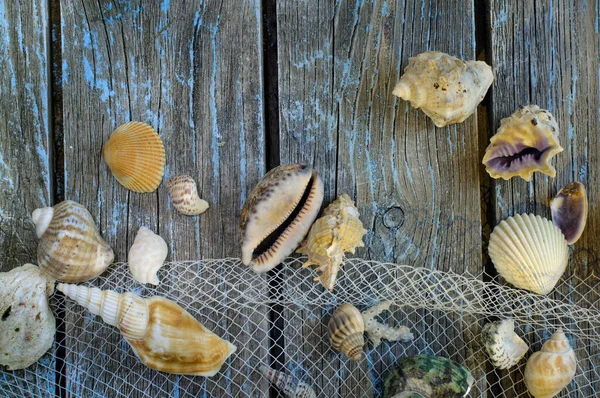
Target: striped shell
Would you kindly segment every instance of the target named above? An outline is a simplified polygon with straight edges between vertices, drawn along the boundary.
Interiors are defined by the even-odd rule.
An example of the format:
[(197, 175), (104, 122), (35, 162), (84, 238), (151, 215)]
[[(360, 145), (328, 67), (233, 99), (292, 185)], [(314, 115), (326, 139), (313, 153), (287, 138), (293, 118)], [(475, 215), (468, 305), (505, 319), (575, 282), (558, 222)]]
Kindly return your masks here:
[(551, 203), (552, 221), (563, 233), (569, 245), (573, 244), (581, 237), (587, 221), (588, 213), (588, 201), (585, 186), (579, 182), (571, 182), (563, 187), (558, 193)]
[(179, 213), (190, 216), (202, 214), (209, 208), (208, 202), (200, 198), (197, 191), (196, 183), (192, 177), (187, 175), (178, 175), (168, 180), (167, 185), (172, 204)]
[(282, 372), (263, 366), (259, 367), (260, 372), (288, 398), (318, 398), (312, 387), (308, 384), (299, 380), (292, 376)]
[(328, 324), (328, 329), (331, 343), (334, 349), (343, 353), (350, 358), (357, 362), (359, 361), (362, 355), (365, 342), (364, 337), (365, 326), (362, 315), (355, 307), (349, 304), (341, 304), (335, 311)]
[(489, 356), (492, 364), (499, 369), (509, 369), (520, 361), (528, 351), (528, 346), (514, 331), (514, 319), (505, 319), (503, 320), (489, 323), (484, 326), (482, 330), (482, 337), (485, 349)]

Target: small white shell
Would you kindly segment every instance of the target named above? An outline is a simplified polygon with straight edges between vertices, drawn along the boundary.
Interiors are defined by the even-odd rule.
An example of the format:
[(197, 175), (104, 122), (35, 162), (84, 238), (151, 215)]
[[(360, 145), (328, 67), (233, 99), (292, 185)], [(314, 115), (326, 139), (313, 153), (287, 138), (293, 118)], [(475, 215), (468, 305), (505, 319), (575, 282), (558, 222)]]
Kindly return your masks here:
[(134, 243), (129, 251), (128, 260), (130, 270), (135, 280), (141, 283), (149, 283), (155, 285), (159, 285), (159, 280), (157, 276), (157, 272), (163, 265), (168, 253), (168, 248), (166, 243), (161, 237), (145, 227), (141, 227), (138, 231)]
[(260, 366), (259, 368), (260, 372), (288, 398), (318, 398), (312, 387), (308, 384), (299, 380), (291, 375), (275, 370), (265, 366)]
[(182, 214), (192, 216), (204, 213), (209, 207), (208, 202), (200, 198), (197, 191), (196, 183), (192, 177), (187, 175), (178, 175), (168, 180), (167, 185), (172, 203), (176, 210)]
[(486, 324), (482, 330), (482, 335), (484, 346), (488, 354), (493, 365), (499, 369), (509, 369), (520, 361), (528, 351), (528, 346), (514, 331), (514, 319), (505, 319), (503, 320)]

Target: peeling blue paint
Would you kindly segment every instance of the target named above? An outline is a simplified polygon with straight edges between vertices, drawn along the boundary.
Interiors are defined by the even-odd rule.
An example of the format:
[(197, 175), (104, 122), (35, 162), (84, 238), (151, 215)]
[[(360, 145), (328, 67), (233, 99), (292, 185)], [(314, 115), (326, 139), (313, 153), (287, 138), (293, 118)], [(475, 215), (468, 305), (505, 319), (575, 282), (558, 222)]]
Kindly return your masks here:
[[(219, 28), (220, 14), (215, 24), (212, 28), (209, 28), (211, 32), (212, 58), (212, 68), (211, 81), (209, 91), (209, 105), (212, 122), (212, 133), (211, 142), (213, 171), (213, 178), (216, 183), (219, 179), (220, 170), (219, 155), (219, 141), (220, 135), (218, 123), (218, 117), (216, 101), (216, 92), (218, 68), (217, 55), (217, 36)], [(211, 190), (211, 195), (213, 202), (217, 203), (216, 190)]]
[(68, 63), (66, 59), (63, 59), (62, 66), (62, 80), (64, 84), (68, 84), (69, 82), (69, 81)]
[(236, 107), (241, 111), (240, 123), (241, 123), (239, 135), (239, 146), (240, 168), (240, 203), (244, 203), (246, 198), (247, 167), (247, 162), (246, 158), (248, 154), (247, 153), (245, 137), (246, 131), (245, 133), (244, 117), (243, 112), (244, 108), (243, 99), (243, 87), (241, 81), (237, 79), (236, 86)]

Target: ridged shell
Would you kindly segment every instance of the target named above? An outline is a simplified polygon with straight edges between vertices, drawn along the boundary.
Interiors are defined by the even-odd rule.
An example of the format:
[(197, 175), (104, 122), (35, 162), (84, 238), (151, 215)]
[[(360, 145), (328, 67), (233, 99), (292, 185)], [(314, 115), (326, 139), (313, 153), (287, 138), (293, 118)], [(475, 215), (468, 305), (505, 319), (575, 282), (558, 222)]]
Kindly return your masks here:
[(133, 244), (128, 253), (128, 264), (133, 277), (137, 281), (141, 283), (149, 283), (157, 286), (159, 282), (157, 275), (158, 271), (163, 265), (168, 253), (168, 248), (166, 243), (161, 237), (145, 227), (141, 227), (138, 231)]
[(165, 154), (163, 142), (153, 128), (145, 123), (137, 122), (129, 122), (118, 127), (113, 133), (102, 149), (102, 157), (109, 167), (117, 181), (129, 190), (142, 193), (155, 191), (161, 183), (164, 174)]
[(577, 362), (575, 354), (566, 336), (561, 329), (558, 329), (542, 347), (540, 351), (535, 353), (528, 359), (524, 373), (524, 381), (530, 394), (536, 398), (550, 398), (557, 395), (571, 382), (575, 375), (577, 366)]
[(333, 290), (339, 267), (343, 263), (345, 252), (355, 253), (356, 247), (364, 247), (363, 236), (367, 232), (359, 218), (359, 213), (353, 202), (347, 194), (342, 194), (324, 210), (322, 217), (315, 221), (301, 247), (296, 252), (308, 255), (308, 261), (304, 263), (303, 268), (312, 265), (317, 265), (321, 275), (315, 278), (315, 282), (319, 280), (326, 289)]
[(148, 367), (168, 373), (204, 376), (212, 376), (216, 374), (227, 359), (237, 349), (234, 345), (220, 338), (206, 328), (186, 311), (174, 302), (162, 297), (143, 298), (132, 293), (119, 294), (110, 290), (102, 291), (96, 288), (65, 284), (58, 284), (57, 289), (96, 315), (100, 315), (107, 324), (118, 327), (125, 340), (129, 343), (137, 357)]
[(462, 122), (474, 112), (477, 106), (483, 99), (493, 80), (493, 74), (491, 68), (483, 61), (465, 61), (441, 52), (427, 51), (409, 59), (409, 65), (404, 69), (404, 74), (394, 89), (392, 94), (409, 101), (414, 108), (421, 108), (425, 114), (431, 118), (437, 127), (441, 127), (451, 124)]
[(209, 208), (208, 202), (200, 198), (197, 191), (196, 183), (192, 177), (187, 175), (178, 175), (168, 180), (167, 185), (172, 204), (179, 213), (190, 216), (202, 214)]
[(54, 317), (48, 303), (48, 297), (53, 291), (53, 282), (33, 264), (26, 264), (7, 272), (0, 273), (0, 365), (6, 365), (8, 370), (23, 369), (33, 364), (52, 347), (56, 330)]
[(286, 257), (294, 251), (309, 230), (317, 216), (323, 200), (323, 183), (315, 171), (303, 165), (297, 164), (285, 164), (277, 167), (268, 172), (252, 191), (248, 197), (241, 212), (240, 223), (242, 234), (242, 261), (258, 273), (265, 272), (275, 267)]
[(51, 208), (38, 209), (33, 212), (32, 217), (39, 239), (37, 253), (38, 265), (45, 273), (57, 280), (67, 282), (80, 282), (89, 280), (103, 273), (112, 262), (114, 258), (113, 250), (102, 238), (98, 232), (92, 216), (85, 207), (75, 202), (67, 200), (60, 203)]
[(558, 141), (558, 126), (555, 119), (550, 112), (532, 104), (519, 109), (509, 117), (503, 119), (497, 132), (491, 139), (483, 160), (487, 172), (493, 178), (502, 178), (507, 180), (517, 175), (529, 182), (534, 172), (538, 171), (554, 178), (557, 170), (549, 163), (555, 155), (563, 151)]
[(284, 394), (285, 397), (290, 398), (318, 398), (312, 387), (308, 384), (299, 380), (292, 376), (265, 366), (260, 366), (260, 370), (263, 375)]
[(364, 337), (365, 325), (361, 313), (353, 306), (349, 304), (341, 304), (335, 311), (328, 324), (328, 329), (331, 343), (334, 349), (343, 353), (350, 358), (358, 362), (362, 355), (365, 342)]
[(514, 331), (514, 319), (505, 319), (503, 320), (489, 323), (484, 326), (482, 330), (482, 337), (485, 349), (489, 356), (491, 362), (496, 368), (503, 369), (509, 369), (520, 361), (528, 351), (528, 346)]
[(568, 245), (561, 231), (548, 220), (544, 218), (530, 214), (523, 214), (508, 218), (495, 227), (490, 237), (488, 251), (498, 273), (514, 286), (540, 294), (547, 294), (552, 290), (565, 271), (568, 263)]
[(465, 367), (447, 358), (427, 355), (420, 355), (402, 359), (397, 366), (385, 380), (383, 398), (406, 398), (410, 397), (439, 398), (459, 398), (466, 397), (475, 381), (473, 377)]
[(563, 233), (569, 245), (573, 244), (581, 237), (587, 221), (588, 213), (588, 201), (585, 186), (579, 182), (571, 182), (564, 186), (558, 193), (551, 203), (552, 221)]
[(384, 311), (388, 311), (392, 301), (384, 301), (362, 313), (363, 320), (365, 327), (365, 331), (372, 342), (374, 347), (377, 347), (383, 338), (389, 341), (399, 341), (408, 342), (415, 338), (408, 327), (402, 326), (395, 328), (383, 324), (377, 321), (376, 317)]

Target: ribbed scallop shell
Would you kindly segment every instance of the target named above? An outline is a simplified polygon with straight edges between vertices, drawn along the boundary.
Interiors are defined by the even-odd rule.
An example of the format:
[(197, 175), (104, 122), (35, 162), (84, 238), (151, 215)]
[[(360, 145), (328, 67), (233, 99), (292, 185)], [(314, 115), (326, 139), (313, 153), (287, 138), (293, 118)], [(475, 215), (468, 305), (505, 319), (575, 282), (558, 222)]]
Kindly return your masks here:
[(320, 280), (325, 289), (333, 290), (335, 282), (340, 266), (343, 262), (345, 252), (355, 253), (356, 247), (364, 247), (363, 237), (366, 232), (360, 219), (358, 211), (353, 202), (347, 194), (342, 194), (325, 209), (322, 216), (314, 222), (307, 237), (297, 252), (308, 255), (308, 261), (303, 266), (317, 265), (321, 275), (314, 280)]
[(570, 344), (568, 339), (561, 329), (558, 329), (542, 347), (540, 351), (535, 353), (528, 359), (524, 373), (524, 381), (530, 394), (536, 398), (550, 398), (557, 395), (571, 382), (575, 375), (577, 366), (577, 362), (575, 354)]
[(482, 330), (482, 337), (485, 349), (489, 356), (491, 362), (496, 368), (503, 369), (509, 369), (520, 361), (528, 351), (528, 346), (514, 331), (514, 319), (505, 319), (503, 320), (486, 324)]
[(163, 179), (165, 160), (165, 152), (162, 140), (151, 126), (140, 122), (129, 122), (118, 127), (113, 133), (102, 149), (102, 156), (118, 182), (128, 189), (135, 192), (154, 192), (158, 187)]
[(299, 380), (292, 376), (282, 372), (264, 366), (260, 366), (259, 371), (288, 398), (318, 398), (312, 387), (308, 384)]
[(362, 355), (365, 342), (364, 337), (365, 326), (361, 313), (353, 306), (349, 304), (341, 304), (335, 311), (328, 324), (328, 329), (331, 343), (334, 349), (343, 353), (350, 358), (358, 362)]
[(168, 248), (166, 242), (161, 237), (145, 227), (141, 227), (136, 235), (134, 242), (128, 253), (128, 264), (133, 277), (137, 281), (141, 283), (149, 283), (157, 286), (159, 282), (157, 275), (158, 271), (163, 265), (168, 253)]
[(58, 280), (66, 282), (80, 282), (89, 280), (103, 273), (112, 262), (114, 258), (113, 250), (101, 237), (97, 230), (92, 217), (85, 207), (75, 202), (67, 200), (60, 203), (51, 208), (36, 209), (33, 213), (32, 218), (39, 236), (37, 255), (38, 265), (45, 273)]
[(490, 237), (488, 251), (498, 273), (514, 286), (540, 294), (547, 294), (552, 290), (565, 271), (568, 261), (568, 245), (561, 231), (548, 220), (544, 218), (530, 214), (523, 214), (508, 218), (495, 227)]
[(557, 194), (551, 203), (552, 221), (563, 233), (569, 245), (573, 244), (581, 237), (587, 221), (588, 213), (588, 201), (585, 186), (579, 182), (571, 182), (564, 186)]
[(167, 185), (172, 204), (179, 213), (190, 216), (202, 214), (209, 208), (208, 202), (200, 198), (197, 191), (196, 183), (192, 177), (187, 175), (178, 175), (168, 180)]

